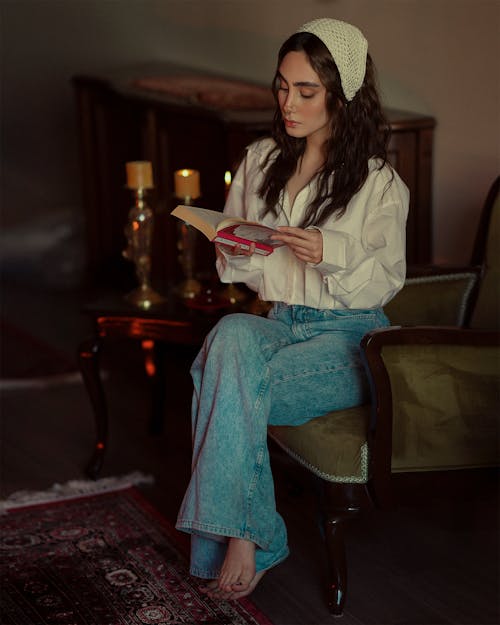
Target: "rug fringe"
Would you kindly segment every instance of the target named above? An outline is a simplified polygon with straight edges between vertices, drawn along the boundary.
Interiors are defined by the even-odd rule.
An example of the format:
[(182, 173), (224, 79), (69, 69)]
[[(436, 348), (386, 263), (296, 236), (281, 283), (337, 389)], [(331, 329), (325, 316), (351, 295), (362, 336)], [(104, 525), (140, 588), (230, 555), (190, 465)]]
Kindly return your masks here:
[(42, 491), (36, 491), (22, 490), (13, 493), (5, 499), (0, 501), (0, 514), (4, 514), (12, 509), (37, 504), (49, 503), (56, 501), (72, 499), (91, 494), (96, 494), (124, 489), (134, 485), (145, 484), (152, 484), (154, 481), (154, 477), (143, 473), (139, 471), (136, 471), (123, 476), (113, 477), (107, 477), (96, 480), (71, 480), (64, 484), (55, 483), (49, 489)]

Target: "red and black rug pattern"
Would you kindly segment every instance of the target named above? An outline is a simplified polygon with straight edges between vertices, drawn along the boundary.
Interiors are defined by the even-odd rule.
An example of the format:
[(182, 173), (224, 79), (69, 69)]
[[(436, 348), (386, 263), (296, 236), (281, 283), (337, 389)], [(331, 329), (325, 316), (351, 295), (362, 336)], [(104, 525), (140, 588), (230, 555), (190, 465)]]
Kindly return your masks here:
[(256, 609), (248, 599), (216, 602), (200, 593), (197, 580), (189, 575), (184, 545), (180, 544), (178, 534), (156, 510), (151, 507), (135, 488), (59, 502), (20, 508), (0, 516), (0, 622), (5, 625), (270, 625), (270, 621)]

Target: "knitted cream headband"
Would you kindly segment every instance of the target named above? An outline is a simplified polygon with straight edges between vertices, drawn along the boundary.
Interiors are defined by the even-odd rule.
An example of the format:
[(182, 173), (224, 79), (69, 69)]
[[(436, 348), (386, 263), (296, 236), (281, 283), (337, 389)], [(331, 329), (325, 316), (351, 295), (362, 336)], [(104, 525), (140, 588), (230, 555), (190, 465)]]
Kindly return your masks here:
[(307, 32), (315, 35), (325, 44), (332, 56), (340, 75), (343, 91), (347, 100), (351, 101), (362, 85), (365, 74), (368, 43), (359, 29), (352, 25), (345, 22), (328, 18), (320, 18), (302, 25), (297, 32)]

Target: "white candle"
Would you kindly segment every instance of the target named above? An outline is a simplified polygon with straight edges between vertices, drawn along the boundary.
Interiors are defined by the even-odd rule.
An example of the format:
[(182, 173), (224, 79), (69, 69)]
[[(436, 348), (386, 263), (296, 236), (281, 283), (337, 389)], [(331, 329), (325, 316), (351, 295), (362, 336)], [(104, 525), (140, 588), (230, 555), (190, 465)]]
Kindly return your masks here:
[(183, 169), (175, 171), (174, 175), (175, 196), (182, 199), (188, 198), (193, 199), (200, 197), (200, 175), (199, 171), (191, 169)]
[(153, 188), (152, 165), (150, 161), (133, 161), (126, 163), (127, 183), (127, 188), (134, 189), (144, 188), (146, 189)]

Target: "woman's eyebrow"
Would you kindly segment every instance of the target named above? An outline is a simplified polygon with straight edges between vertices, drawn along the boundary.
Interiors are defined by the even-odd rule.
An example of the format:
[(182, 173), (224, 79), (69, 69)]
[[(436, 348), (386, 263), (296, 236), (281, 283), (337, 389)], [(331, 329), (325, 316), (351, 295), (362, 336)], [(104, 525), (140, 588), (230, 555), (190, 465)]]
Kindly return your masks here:
[[(300, 87), (309, 87), (318, 88), (322, 85), (313, 81), (298, 81), (291, 83), (295, 86)], [(282, 80), (286, 83), (288, 84), (288, 82), (282, 74), (278, 71), (278, 78)]]
[(303, 87), (313, 87), (318, 88), (322, 86), (318, 83), (310, 81), (299, 81), (293, 83), (294, 86)]

